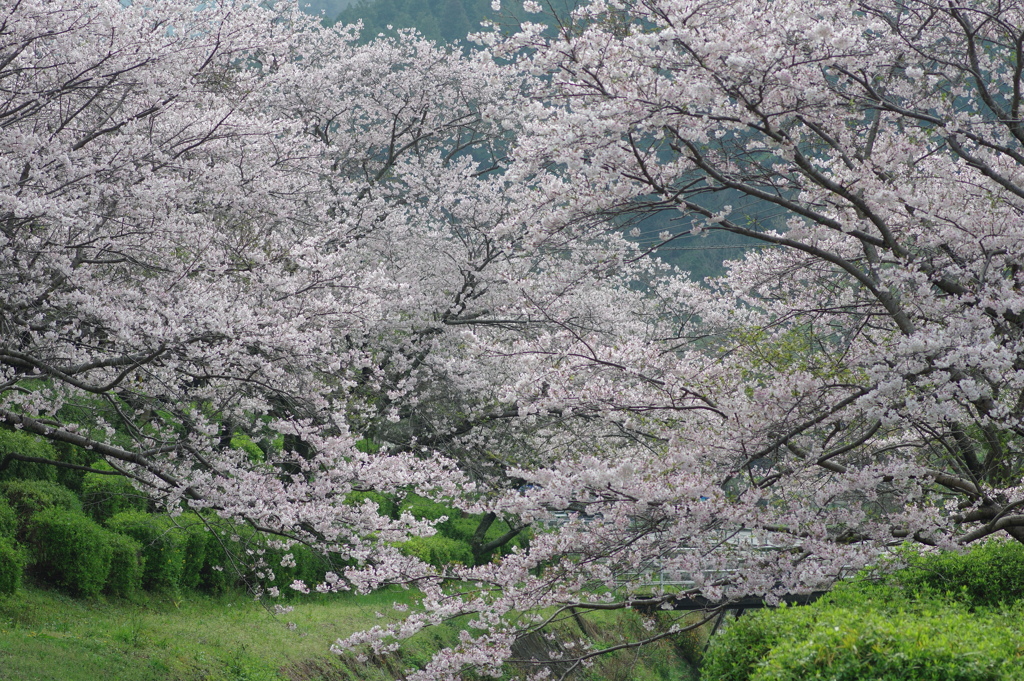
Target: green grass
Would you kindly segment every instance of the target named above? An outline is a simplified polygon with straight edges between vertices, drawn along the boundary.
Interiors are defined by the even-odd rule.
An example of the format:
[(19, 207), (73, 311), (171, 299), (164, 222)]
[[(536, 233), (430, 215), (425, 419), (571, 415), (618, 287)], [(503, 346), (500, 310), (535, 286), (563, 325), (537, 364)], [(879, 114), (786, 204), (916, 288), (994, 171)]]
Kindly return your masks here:
[[(394, 681), (407, 669), (425, 664), (437, 649), (458, 639), (458, 623), (426, 630), (404, 644), (398, 655), (358, 663), (353, 656), (339, 657), (329, 652), (330, 644), (356, 631), (395, 620), (400, 615), (391, 607), (395, 602), (412, 603), (413, 593), (397, 590), (362, 596), (344, 595), (293, 604), (294, 611), (277, 616), (242, 594), (213, 598), (194, 595), (181, 598), (146, 596), (130, 601), (118, 599), (75, 599), (57, 593), (27, 587), (12, 596), (0, 597), (0, 681)], [(681, 681), (688, 678), (679, 641), (666, 640), (640, 653), (631, 650), (599, 659), (596, 666), (574, 678), (581, 681)], [(643, 635), (640, 617), (631, 612), (588, 614), (584, 632), (601, 648)], [(558, 639), (574, 640), (585, 634), (571, 619), (555, 629)]]
[(323, 601), (296, 604), (293, 612), (275, 616), (242, 594), (220, 598), (189, 597), (184, 599), (150, 598), (133, 602), (110, 599), (77, 600), (48, 591), (25, 589), (13, 596), (0, 597), (0, 681), (151, 681), (263, 681), (321, 679), (389, 679), (389, 673), (335, 657), (328, 648), (336, 639), (387, 620), (394, 600), (409, 600), (408, 593), (385, 593), (362, 597), (342, 596)]

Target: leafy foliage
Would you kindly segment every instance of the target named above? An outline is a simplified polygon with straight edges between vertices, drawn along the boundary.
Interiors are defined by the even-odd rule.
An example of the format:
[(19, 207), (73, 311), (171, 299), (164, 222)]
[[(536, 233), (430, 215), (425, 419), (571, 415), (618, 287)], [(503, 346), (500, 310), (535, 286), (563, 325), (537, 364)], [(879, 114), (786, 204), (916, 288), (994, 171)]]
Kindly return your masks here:
[(133, 595), (141, 589), (144, 572), (145, 558), (143, 548), (140, 542), (129, 536), (115, 532), (109, 531), (105, 534), (105, 539), (111, 550), (111, 565), (109, 575), (105, 587), (105, 591), (111, 594), (124, 597)]
[(6, 496), (0, 496), (0, 538), (14, 538), (18, 525), (18, 519), (16, 513), (7, 500)]
[(864, 679), (886, 679), (894, 681), (1008, 681), (1024, 678), (1024, 645), (1020, 642), (1024, 627), (1024, 612), (1020, 608), (1010, 611), (969, 612), (966, 608), (939, 601), (921, 601), (898, 610), (885, 608), (824, 606), (794, 607), (745, 615), (712, 640), (701, 676), (712, 681), (794, 681), (817, 678), (853, 681)]
[[(113, 516), (123, 511), (134, 510), (143, 511), (147, 509), (149, 501), (147, 497), (133, 486), (130, 481), (121, 476), (92, 473), (86, 473), (82, 485), (81, 498), (84, 510), (98, 522), (102, 523)], [(93, 463), (92, 468), (101, 471), (113, 471), (113, 468), (104, 462)]]
[(142, 583), (144, 589), (175, 594), (179, 592), (185, 570), (188, 541), (184, 532), (177, 527), (171, 519), (165, 516), (152, 515), (139, 511), (122, 511), (106, 521), (105, 526), (113, 531), (133, 538), (141, 544), (144, 560)]
[(182, 589), (192, 590), (197, 588), (202, 580), (203, 569), (207, 562), (207, 554), (210, 538), (205, 525), (197, 515), (192, 513), (179, 516), (173, 521), (182, 533), (184, 541), (184, 561), (180, 583)]
[[(467, 514), (452, 506), (427, 499), (415, 494), (407, 494), (399, 508), (401, 512), (408, 512), (416, 518), (434, 521), (437, 534), (429, 537), (417, 537), (402, 545), (403, 552), (417, 557), (433, 565), (441, 566), (447, 564), (471, 565), (489, 561), (492, 554), (507, 555), (514, 547), (523, 548), (528, 544), (528, 532), (522, 532), (487, 552), (474, 555), (474, 543), (488, 544), (511, 532), (510, 524), (500, 519), (492, 521), (482, 536), (477, 536), (485, 514)], [(465, 559), (465, 550), (470, 552), (470, 559)]]
[(63, 509), (80, 513), (82, 509), (81, 500), (70, 490), (54, 482), (47, 480), (11, 480), (0, 483), (0, 494), (6, 497), (17, 517), (18, 536), (23, 536), (30, 520), (37, 513), (53, 508)]
[(111, 567), (112, 550), (105, 530), (78, 510), (54, 507), (33, 514), (28, 527), (28, 541), (32, 551), (32, 572), (43, 582), (74, 595), (88, 597), (99, 595), (106, 583)]
[(440, 568), (457, 565), (472, 565), (474, 561), (473, 554), (469, 544), (465, 541), (458, 540), (438, 534), (427, 537), (417, 537), (401, 544), (400, 548), (404, 554), (415, 557), (426, 563)]
[(255, 463), (260, 463), (264, 461), (266, 456), (264, 451), (248, 436), (243, 434), (235, 434), (230, 440), (231, 447), (245, 451), (248, 456), (250, 462)]
[(397, 518), (400, 507), (392, 496), (385, 495), (374, 492), (364, 491), (355, 491), (349, 493), (346, 498), (346, 503), (352, 505), (361, 505), (369, 501), (376, 505), (378, 514), (392, 518)]
[(309, 585), (321, 583), (329, 565), (326, 559), (304, 544), (295, 544), (287, 549), (266, 549), (264, 554), (267, 569), (274, 574), (274, 579), (265, 579), (260, 582), (270, 588), (276, 588), (283, 597), (297, 597), (304, 593), (292, 587), (296, 584)]
[(4, 596), (14, 594), (20, 586), (26, 560), (23, 552), (20, 548), (11, 538), (0, 535), (0, 596)]
[(1024, 600), (1024, 543), (995, 539), (975, 546), (965, 553), (947, 552), (925, 555), (913, 558), (909, 568), (899, 571), (891, 579), (910, 593), (953, 599), (973, 607), (993, 607), (1002, 604), (1010, 604)]
[[(103, 459), (99, 453), (71, 443), (58, 441), (52, 443), (58, 460), (63, 463), (87, 468)], [(62, 466), (55, 466), (57, 482), (80, 495), (84, 479), (87, 472), (79, 469)]]
[(53, 445), (39, 438), (23, 432), (0, 429), (0, 463), (7, 464), (0, 469), (0, 481), (19, 479), (57, 481), (57, 469), (52, 465), (42, 462), (23, 461), (12, 459), (5, 461), (5, 457), (10, 454), (14, 454), (44, 459), (52, 461), (60, 459)]
[(703, 678), (719, 681), (795, 681), (802, 678), (924, 680), (958, 679), (975, 681), (1024, 679), (1024, 571), (1021, 564), (1024, 548), (1020, 543), (995, 540), (974, 547), (968, 552), (942, 552), (910, 557), (910, 565), (880, 580), (861, 579), (841, 584), (823, 599), (811, 605), (758, 611), (730, 622), (724, 633), (713, 638), (702, 669)]
[(222, 594), (237, 585), (237, 574), (233, 567), (237, 558), (239, 543), (231, 540), (231, 536), (238, 532), (237, 528), (233, 528), (222, 522), (211, 522), (211, 531), (205, 533), (206, 545), (204, 554), (205, 558), (201, 567), (198, 587), (201, 591), (211, 594)]

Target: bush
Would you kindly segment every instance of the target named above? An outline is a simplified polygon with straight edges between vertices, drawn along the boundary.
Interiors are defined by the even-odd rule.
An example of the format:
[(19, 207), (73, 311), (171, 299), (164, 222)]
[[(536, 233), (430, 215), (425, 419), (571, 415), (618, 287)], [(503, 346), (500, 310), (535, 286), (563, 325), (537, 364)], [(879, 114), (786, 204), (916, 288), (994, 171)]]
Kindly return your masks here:
[(184, 572), (186, 553), (186, 541), (185, 534), (181, 529), (177, 528), (169, 517), (148, 514), (140, 511), (122, 511), (106, 521), (107, 528), (115, 532), (130, 536), (141, 543), (144, 557), (144, 563), (142, 585), (147, 590), (171, 593), (178, 593)]
[[(1010, 608), (977, 606), (966, 599), (949, 599), (927, 585), (908, 589), (903, 582), (917, 577), (917, 567), (899, 572), (882, 584), (862, 580), (842, 584), (813, 605), (757, 611), (732, 622), (723, 633), (712, 639), (700, 676), (710, 681), (793, 681), (804, 679), (915, 681), (1024, 681), (1024, 599)], [(959, 584), (943, 582), (958, 594), (964, 593)], [(958, 553), (940, 557), (969, 558)]]
[[(59, 456), (55, 449), (47, 442), (35, 436), (19, 431), (12, 431), (0, 429), (0, 464), (8, 454), (17, 454), (51, 460), (60, 460)], [(50, 464), (15, 460), (9, 460), (7, 465), (0, 469), (0, 481), (13, 480), (18, 479), (56, 481), (57, 477), (56, 467)]]
[(17, 525), (16, 536), (23, 539), (30, 519), (39, 512), (53, 508), (82, 512), (81, 502), (75, 494), (68, 489), (54, 482), (43, 480), (10, 480), (0, 483), (0, 492), (8, 501), (15, 512)]
[(473, 555), (469, 544), (463, 541), (459, 541), (437, 534), (429, 537), (416, 537), (403, 543), (399, 547), (404, 554), (415, 557), (422, 561), (438, 567), (454, 564), (473, 565)]
[(80, 512), (56, 507), (39, 512), (32, 517), (28, 527), (28, 535), (33, 554), (34, 572), (42, 581), (73, 595), (91, 597), (99, 594), (107, 581), (111, 566), (111, 548), (103, 528)]
[(247, 525), (241, 525), (216, 517), (201, 517), (195, 514), (185, 514), (178, 522), (184, 526), (191, 518), (192, 524), (186, 527), (194, 537), (203, 541), (204, 553), (197, 588), (210, 593), (221, 593), (244, 582), (245, 575), (252, 575), (261, 587), (276, 588), (285, 596), (298, 596), (299, 592), (290, 588), (293, 582), (297, 580), (313, 585), (322, 581), (326, 570), (324, 558), (305, 545), (298, 542), (288, 549), (269, 548), (270, 538)]
[[(100, 454), (93, 450), (87, 450), (81, 447), (67, 443), (59, 442), (50, 443), (57, 454), (57, 458), (61, 461), (79, 466), (88, 467), (102, 459)], [(55, 467), (56, 482), (72, 490), (77, 494), (81, 494), (83, 480), (86, 473), (80, 470), (63, 467)]]
[(242, 556), (251, 557), (250, 551), (255, 552), (263, 549), (265, 544), (260, 534), (247, 525), (241, 525), (213, 516), (205, 518), (205, 557), (201, 571), (198, 589), (213, 594), (221, 593), (239, 584), (239, 571), (245, 568), (237, 562)]
[(0, 536), (0, 596), (14, 594), (20, 585), (25, 562), (23, 554), (13, 540)]
[[(285, 596), (296, 596), (300, 593), (290, 587), (297, 580), (302, 582), (311, 587), (322, 582), (326, 571), (326, 563), (322, 556), (303, 544), (297, 543), (287, 550), (277, 549), (267, 551), (265, 556), (268, 567), (273, 571), (274, 579), (264, 581), (268, 587), (277, 587)], [(257, 577), (261, 577), (258, 571)], [(285, 558), (290, 555), (290, 559)]]
[[(439, 534), (455, 540), (465, 542), (472, 547), (472, 541), (483, 517), (483, 514), (463, 516), (455, 515), (436, 525)], [(490, 561), (496, 552), (499, 556), (509, 555), (514, 547), (526, 548), (530, 535), (529, 531), (522, 531), (507, 543), (498, 547), (486, 555), (482, 555), (475, 559), (482, 564)], [(488, 528), (483, 539), (483, 544), (495, 540), (509, 532), (511, 528), (506, 522), (497, 518)]]
[(461, 516), (461, 511), (435, 501), (410, 493), (405, 497), (400, 506), (400, 511), (409, 513), (418, 519), (422, 519), (437, 520), (443, 516), (450, 518)]
[[(470, 546), (484, 514), (466, 515), (460, 510), (410, 493), (401, 505), (401, 511), (409, 513), (418, 519), (437, 520), (445, 516), (445, 520), (435, 525), (438, 535)], [(499, 518), (490, 525), (483, 539), (484, 543), (495, 540), (510, 531), (510, 526)], [(509, 542), (495, 549), (491, 554), (508, 555), (515, 546), (524, 547), (528, 544), (529, 532), (522, 532)], [(490, 560), (490, 555), (480, 556), (480, 560), (485, 562)], [(473, 564), (473, 559), (466, 564)]]
[(7, 501), (6, 497), (0, 496), (0, 539), (5, 538), (14, 538), (17, 528), (17, 517), (14, 510)]
[(183, 589), (193, 590), (199, 587), (202, 581), (203, 568), (205, 564), (210, 537), (205, 524), (200, 516), (194, 513), (186, 513), (175, 518), (173, 522), (177, 527), (184, 545), (184, 562), (180, 584)]
[(239, 449), (246, 452), (251, 463), (263, 463), (266, 459), (266, 454), (247, 434), (241, 433), (236, 433), (230, 440), (230, 446), (235, 449)]
[(141, 590), (144, 572), (145, 560), (142, 544), (133, 537), (107, 530), (106, 539), (111, 551), (111, 567), (105, 587), (107, 593), (118, 596), (129, 596)]
[(992, 540), (975, 546), (967, 553), (946, 552), (911, 558), (909, 567), (896, 573), (891, 580), (911, 593), (926, 596), (932, 594), (949, 596), (973, 606), (993, 606), (1002, 603), (1011, 603), (1024, 599), (1024, 545), (1017, 541)]
[(198, 589), (211, 594), (218, 594), (223, 593), (236, 584), (235, 571), (231, 568), (232, 563), (225, 548), (229, 543), (227, 530), (216, 525), (213, 530), (206, 533), (205, 559), (201, 568)]
[[(100, 473), (86, 473), (82, 482), (82, 499), (84, 508), (95, 521), (102, 523), (120, 512), (132, 510), (145, 511), (148, 506), (148, 498), (134, 487), (129, 480), (119, 475), (108, 475)], [(103, 461), (92, 464), (92, 468), (101, 471), (113, 471), (112, 467)]]
[[(444, 516), (445, 520), (435, 525), (438, 534), (427, 537), (415, 537), (399, 545), (400, 550), (405, 554), (438, 567), (454, 563), (473, 565), (474, 561), (471, 547), (468, 540), (478, 523), (463, 517), (461, 511), (415, 494), (408, 494), (401, 506), (401, 512), (409, 513), (418, 519), (439, 520)], [(473, 529), (466, 533), (471, 524)]]
[(757, 612), (733, 622), (725, 632), (714, 638), (702, 669), (702, 678), (712, 681), (795, 681), (806, 679), (913, 681), (1010, 681), (1024, 678), (1024, 610), (969, 612), (967, 608), (941, 601), (919, 601), (909, 609), (896, 611), (883, 608), (851, 608), (826, 604)]
[(377, 512), (379, 515), (396, 519), (398, 516), (399, 509), (398, 505), (393, 498), (376, 492), (368, 491), (357, 491), (349, 493), (346, 497), (345, 503), (353, 506), (360, 506), (370, 501), (377, 505)]

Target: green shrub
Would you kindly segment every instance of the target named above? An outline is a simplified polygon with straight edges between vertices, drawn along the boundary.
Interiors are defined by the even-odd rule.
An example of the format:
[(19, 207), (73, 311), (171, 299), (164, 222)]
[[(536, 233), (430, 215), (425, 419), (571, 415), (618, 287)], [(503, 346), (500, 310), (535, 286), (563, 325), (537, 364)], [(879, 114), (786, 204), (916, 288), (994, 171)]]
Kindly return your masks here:
[(82, 506), (78, 497), (68, 489), (54, 482), (43, 480), (9, 480), (0, 483), (0, 494), (6, 498), (15, 512), (17, 523), (16, 537), (23, 538), (30, 519), (36, 514), (47, 509), (56, 508), (81, 512)]
[(41, 581), (74, 595), (90, 597), (99, 594), (107, 580), (111, 566), (111, 549), (103, 528), (80, 512), (56, 507), (35, 513), (28, 526), (28, 535), (33, 554), (34, 572)]
[[(60, 460), (59, 455), (52, 445), (39, 437), (19, 431), (13, 431), (0, 429), (0, 465), (8, 454), (15, 454), (51, 460)], [(21, 460), (8, 460), (6, 467), (0, 468), (0, 481), (20, 479), (56, 481), (57, 477), (56, 467), (46, 463), (19, 461)]]
[[(442, 516), (446, 519), (434, 525), (438, 534), (454, 541), (470, 545), (483, 517), (482, 514), (466, 515), (458, 509), (410, 493), (402, 503), (400, 511), (409, 513), (418, 519), (439, 520)], [(509, 532), (511, 528), (504, 520), (496, 519), (489, 527), (483, 539), (484, 543), (495, 540)], [(506, 555), (512, 551), (513, 547), (525, 547), (529, 539), (529, 532), (523, 532), (510, 541), (491, 552), (500, 555)], [(481, 556), (480, 560), (485, 561), (490, 560), (490, 555)], [(474, 564), (472, 560), (466, 564)]]
[[(144, 511), (148, 508), (148, 498), (134, 487), (129, 480), (119, 475), (110, 475), (99, 473), (86, 473), (82, 482), (82, 500), (84, 509), (98, 522), (104, 522), (118, 513), (131, 510)], [(101, 471), (113, 471), (112, 467), (103, 461), (92, 464), (92, 468)]]
[(10, 538), (0, 537), (0, 596), (14, 594), (20, 586), (25, 563), (23, 552), (18, 547)]
[[(101, 455), (94, 450), (87, 450), (82, 447), (62, 442), (51, 442), (52, 446), (57, 453), (57, 457), (60, 461), (84, 467), (88, 467), (102, 459)], [(81, 494), (83, 482), (86, 472), (65, 467), (56, 467), (56, 482), (72, 490), (77, 494)]]
[(238, 562), (244, 563), (265, 547), (265, 543), (259, 533), (247, 525), (241, 525), (213, 516), (204, 516), (205, 524), (205, 555), (198, 588), (205, 592), (217, 594), (240, 585), (240, 573), (247, 567)]
[(729, 623), (724, 632), (712, 638), (701, 672), (701, 678), (710, 681), (796, 681), (801, 679), (915, 681), (1024, 681), (1024, 600), (1011, 607), (979, 607), (942, 597), (920, 597), (897, 584), (858, 581), (839, 585), (832, 593), (811, 605), (753, 612)]
[[(473, 564), (472, 551), (468, 543), (480, 521), (464, 516), (461, 511), (447, 505), (410, 493), (403, 501), (400, 511), (409, 513), (416, 518), (437, 521), (444, 517), (444, 520), (435, 524), (436, 534), (430, 537), (413, 538), (402, 545), (403, 552), (426, 562), (439, 566), (444, 564), (443, 557), (449, 555), (457, 562), (469, 565)], [(469, 551), (469, 559), (465, 560), (465, 551)]]
[[(457, 512), (446, 520), (436, 525), (439, 534), (455, 540), (464, 542), (472, 546), (472, 541), (483, 517), (483, 514), (460, 517)], [(498, 547), (486, 555), (482, 555), (477, 560), (481, 562), (487, 562), (491, 560), (491, 556), (496, 553), (501, 556), (508, 555), (514, 547), (526, 548), (530, 535), (528, 531), (523, 531), (505, 544)], [(496, 519), (488, 528), (483, 538), (483, 544), (500, 538), (511, 530), (510, 525), (501, 519)]]
[(902, 586), (911, 594), (927, 595), (932, 594), (949, 596), (974, 606), (992, 606), (1002, 603), (1011, 603), (1024, 599), (1024, 545), (1017, 541), (992, 540), (972, 547), (968, 553), (945, 552), (911, 558), (909, 568), (896, 572), (892, 581)]
[(805, 679), (828, 679), (838, 681), (859, 681), (863, 679), (884, 679), (888, 681), (1005, 681), (1024, 679), (1024, 611), (1009, 612), (992, 610), (972, 613), (965, 608), (940, 601), (927, 601), (903, 611), (832, 606), (793, 608), (758, 612), (737, 620), (713, 640), (702, 670), (702, 678), (712, 681), (799, 681)]
[(751, 678), (758, 664), (768, 656), (775, 645), (792, 631), (800, 628), (802, 617), (810, 617), (812, 612), (809, 606), (804, 608), (790, 608), (773, 611), (763, 610), (745, 615), (729, 625), (724, 631), (711, 639), (709, 648), (704, 657), (700, 678), (715, 681), (746, 681)]
[(255, 442), (245, 433), (236, 433), (230, 440), (230, 446), (235, 449), (239, 449), (247, 453), (249, 461), (256, 464), (265, 462), (266, 458), (266, 454), (260, 446)]
[(234, 570), (226, 548), (230, 543), (227, 530), (214, 526), (213, 530), (206, 532), (205, 558), (201, 568), (198, 589), (211, 594), (218, 594), (223, 593), (235, 585), (236, 581)]
[(377, 511), (379, 515), (392, 518), (397, 518), (399, 510), (398, 505), (393, 498), (376, 492), (368, 491), (357, 491), (348, 493), (344, 503), (354, 506), (365, 504), (368, 500), (377, 505)]
[(130, 536), (141, 543), (145, 560), (142, 584), (146, 590), (170, 593), (178, 593), (184, 572), (186, 553), (186, 542), (185, 533), (167, 516), (149, 514), (139, 511), (122, 511), (106, 521), (106, 525), (110, 530)]
[(403, 553), (435, 566), (440, 567), (457, 563), (465, 565), (473, 565), (472, 551), (468, 543), (452, 539), (439, 534), (428, 537), (415, 537), (403, 543), (399, 547)]
[(174, 523), (181, 533), (181, 537), (184, 543), (184, 562), (180, 584), (183, 589), (192, 590), (198, 588), (202, 581), (202, 575), (207, 553), (210, 533), (206, 531), (206, 526), (199, 514), (191, 513), (185, 513), (174, 519)]
[(105, 587), (105, 592), (118, 596), (129, 596), (137, 592), (142, 588), (145, 560), (142, 544), (133, 537), (107, 530), (106, 539), (111, 551), (111, 567)]
[(14, 510), (7, 501), (6, 497), (0, 496), (0, 539), (5, 538), (14, 538), (17, 528), (17, 517)]
[[(277, 587), (283, 595), (293, 597), (301, 594), (290, 586), (297, 580), (303, 582), (311, 588), (315, 585), (323, 581), (327, 564), (323, 557), (304, 544), (299, 543), (286, 550), (279, 549), (267, 550), (265, 556), (268, 567), (273, 571), (274, 580), (267, 580), (265, 573), (262, 578), (267, 587)], [(289, 560), (285, 560), (285, 556), (291, 556)]]
[(460, 516), (461, 512), (451, 507), (414, 494), (410, 493), (404, 499), (400, 505), (400, 511), (409, 513), (418, 519), (437, 520), (443, 516), (450, 518)]

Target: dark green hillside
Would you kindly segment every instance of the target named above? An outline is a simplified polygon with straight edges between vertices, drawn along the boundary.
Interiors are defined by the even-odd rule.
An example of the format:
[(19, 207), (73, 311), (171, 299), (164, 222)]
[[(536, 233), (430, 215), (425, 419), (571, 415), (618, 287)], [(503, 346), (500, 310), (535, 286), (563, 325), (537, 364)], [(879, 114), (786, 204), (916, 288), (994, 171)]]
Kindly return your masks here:
[(491, 9), (491, 0), (379, 0), (371, 1), (363, 0), (344, 10), (336, 16), (336, 21), (348, 24), (362, 21), (364, 26), (363, 39), (370, 39), (390, 29), (415, 28), (429, 40), (449, 42), (456, 40), (464, 40), (467, 34), (478, 29), (482, 21), (496, 18), (498, 14)]
[(305, 13), (322, 18), (327, 21), (332, 21), (341, 12), (353, 4), (353, 0), (298, 0), (300, 9)]

